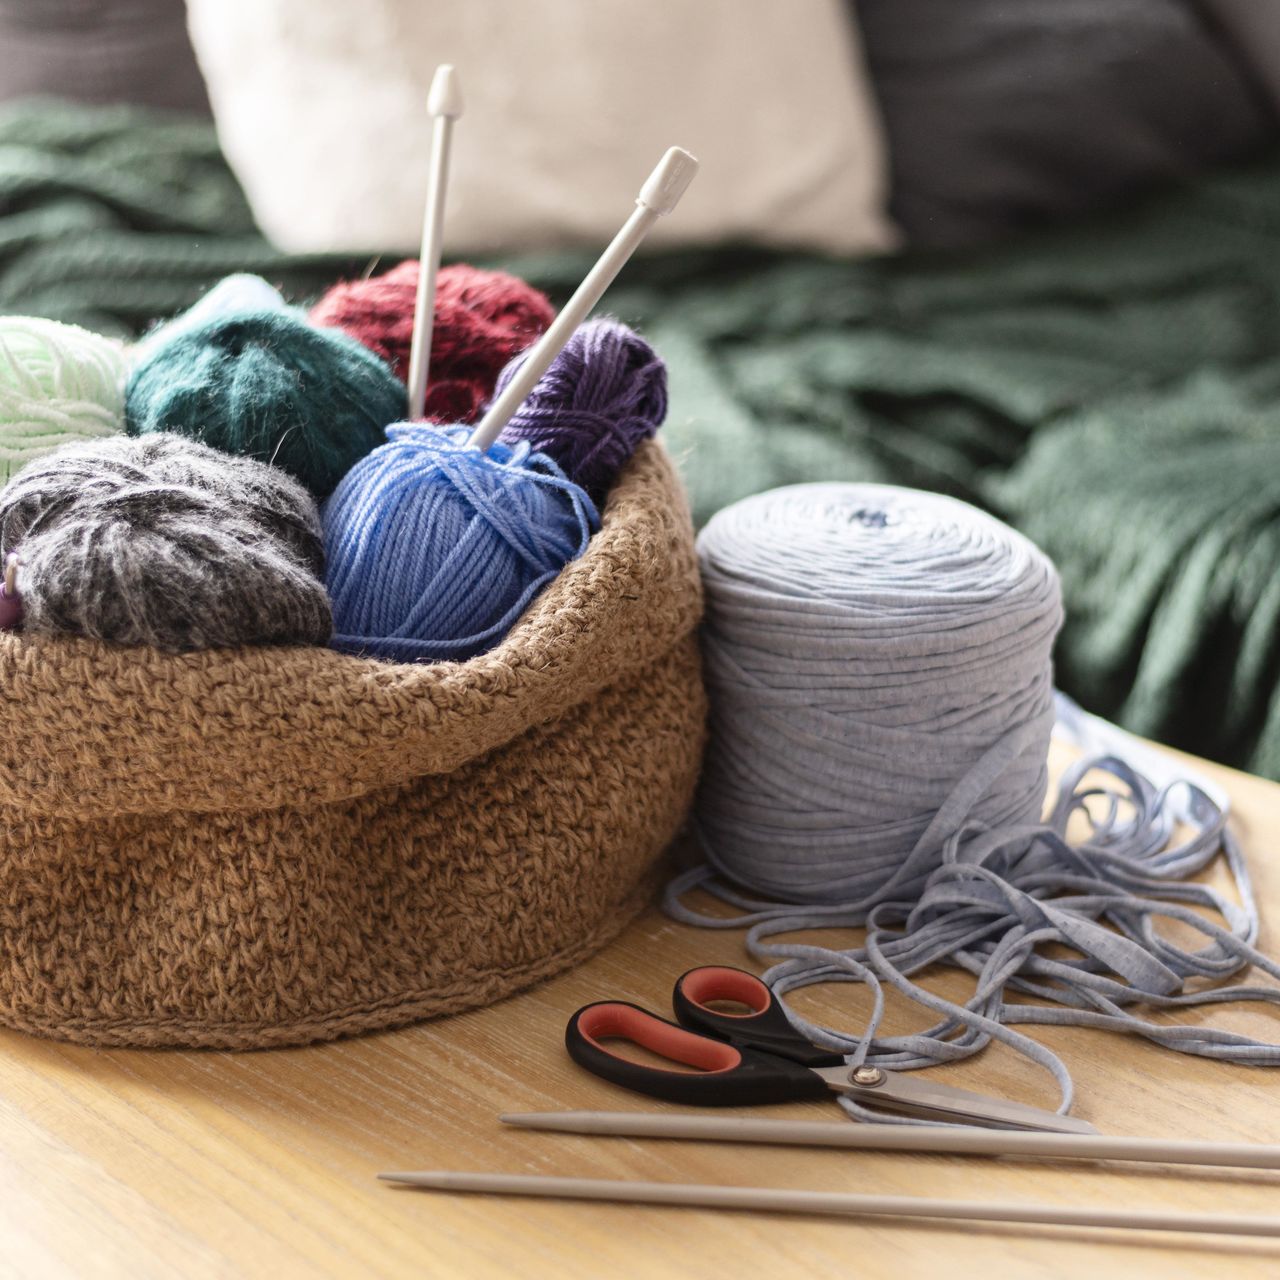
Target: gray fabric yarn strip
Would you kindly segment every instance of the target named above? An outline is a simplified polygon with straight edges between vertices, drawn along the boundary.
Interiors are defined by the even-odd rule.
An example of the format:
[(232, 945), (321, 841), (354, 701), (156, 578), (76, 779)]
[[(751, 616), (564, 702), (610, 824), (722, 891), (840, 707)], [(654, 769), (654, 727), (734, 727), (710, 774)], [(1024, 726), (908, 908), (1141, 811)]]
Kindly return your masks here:
[[(698, 546), (707, 599), (703, 654), (712, 707), (711, 735), (695, 820), (707, 861), (669, 884), (664, 907), (677, 920), (712, 928), (747, 928), (746, 943), (798, 1030), (852, 1060), (906, 1071), (972, 1056), (994, 1040), (1009, 1045), (1054, 1075), (1064, 1113), (1073, 1099), (1065, 1063), (1014, 1024), (1090, 1025), (1139, 1035), (1177, 1051), (1244, 1063), (1280, 1065), (1280, 1047), (1213, 1027), (1152, 1021), (1139, 1015), (1230, 1001), (1280, 1002), (1280, 988), (1238, 985), (1188, 991), (1190, 979), (1224, 980), (1251, 964), (1278, 978), (1280, 966), (1257, 950), (1258, 913), (1242, 852), (1228, 828), (1225, 798), (1054, 694), (1050, 651), (1063, 617), (1056, 571), (1028, 539), (953, 498), (879, 485), (817, 484), (774, 490), (723, 509), (702, 531)], [(811, 1024), (786, 1005), (787, 992), (824, 982), (861, 982), (873, 993), (865, 1030), (848, 1033)], [(1097, 750), (1068, 771), (1044, 820), (1048, 742), (1056, 724)], [(886, 986), (940, 1015), (929, 1029), (906, 1036), (880, 1035)], [(912, 979), (933, 963), (960, 967), (975, 976), (974, 993), (963, 1005), (940, 998)], [(840, 950), (777, 937), (820, 928), (865, 928), (864, 943)], [(1222, 856), (1234, 879), (1238, 900), (1188, 878)], [(696, 910), (683, 900), (696, 887), (738, 910), (732, 917)], [(1162, 920), (1193, 928), (1200, 941), (1183, 946), (1165, 936)], [(1066, 960), (1044, 953), (1052, 942), (1072, 949)], [(872, 1114), (845, 1100), (856, 1117)]]

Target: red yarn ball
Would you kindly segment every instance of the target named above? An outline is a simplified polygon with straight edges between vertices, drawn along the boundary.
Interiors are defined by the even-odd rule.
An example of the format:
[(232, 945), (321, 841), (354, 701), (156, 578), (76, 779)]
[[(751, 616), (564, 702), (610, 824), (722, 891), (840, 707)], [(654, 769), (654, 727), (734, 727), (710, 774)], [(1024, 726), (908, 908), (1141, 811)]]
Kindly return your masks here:
[[(512, 357), (531, 345), (552, 321), (556, 313), (546, 295), (512, 275), (456, 263), (438, 272), (432, 345), (424, 418), (437, 423), (475, 423), (490, 398), (499, 372)], [(383, 358), (402, 381), (407, 380), (420, 263), (410, 258), (382, 276), (335, 284), (312, 309), (309, 317), (316, 325), (340, 329)]]

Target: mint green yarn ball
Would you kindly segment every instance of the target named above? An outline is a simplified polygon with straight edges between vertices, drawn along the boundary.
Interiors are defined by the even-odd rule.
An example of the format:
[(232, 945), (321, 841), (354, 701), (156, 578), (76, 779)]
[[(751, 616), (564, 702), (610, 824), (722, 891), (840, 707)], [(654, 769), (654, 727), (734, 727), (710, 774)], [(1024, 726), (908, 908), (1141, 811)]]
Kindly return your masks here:
[(172, 431), (226, 452), (276, 465), (294, 476), (319, 500), (327, 496), (353, 464), (384, 442), (384, 427), (405, 417), (405, 388), (384, 363), (361, 344), (337, 331), (315, 328), (296, 310), (263, 309), (219, 316), (194, 326), (179, 322), (168, 339), (162, 330), (149, 339), (129, 380), (126, 395), (126, 426), (132, 436)]
[(72, 325), (34, 317), (2, 316), (0, 320), (0, 484), (6, 483), (30, 461), (69, 443), (119, 434), (124, 430), (124, 409), (127, 368), (124, 348), (116, 341)]

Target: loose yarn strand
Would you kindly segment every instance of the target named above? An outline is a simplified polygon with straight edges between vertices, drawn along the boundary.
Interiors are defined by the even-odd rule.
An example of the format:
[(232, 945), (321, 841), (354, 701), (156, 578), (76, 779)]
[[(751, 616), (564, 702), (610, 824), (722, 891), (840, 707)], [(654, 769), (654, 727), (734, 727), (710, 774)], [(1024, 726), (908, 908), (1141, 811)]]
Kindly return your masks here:
[[(1259, 914), (1243, 851), (1229, 829), (1226, 796), (1053, 693), (1049, 652), (1062, 616), (1053, 567), (1020, 535), (955, 500), (874, 485), (807, 485), (750, 498), (713, 518), (698, 541), (708, 603), (704, 648), (712, 705), (711, 741), (694, 825), (707, 861), (671, 881), (663, 903), (672, 918), (705, 928), (746, 928), (746, 946), (798, 1030), (853, 1062), (909, 1070), (970, 1058), (994, 1041), (1011, 1047), (1054, 1077), (1064, 1113), (1073, 1101), (1070, 1074), (1060, 1058), (1014, 1026), (1087, 1026), (1136, 1035), (1175, 1051), (1239, 1063), (1280, 1066), (1280, 1046), (1224, 1029), (1151, 1021), (1139, 1009), (1167, 1013), (1239, 1001), (1280, 1004), (1280, 987), (1240, 984), (1188, 990), (1192, 980), (1222, 982), (1249, 966), (1280, 980), (1280, 965), (1258, 951)], [(860, 1033), (816, 1026), (788, 1004), (790, 992), (826, 982), (859, 982), (869, 989), (872, 1008)], [(1044, 819), (1048, 738), (1055, 731), (1083, 742), (1090, 752), (1067, 770)], [(941, 1016), (924, 1031), (892, 1037), (881, 1034), (888, 989)], [(959, 1003), (929, 992), (915, 976), (940, 963), (972, 974), (974, 992)], [(840, 950), (776, 936), (843, 928), (866, 930), (861, 944)], [(1187, 879), (1220, 859), (1237, 897)], [(728, 916), (694, 908), (685, 899), (696, 890), (735, 910)], [(1160, 920), (1196, 932), (1185, 946), (1159, 931)], [(1070, 959), (1045, 955), (1051, 943), (1071, 949)]]

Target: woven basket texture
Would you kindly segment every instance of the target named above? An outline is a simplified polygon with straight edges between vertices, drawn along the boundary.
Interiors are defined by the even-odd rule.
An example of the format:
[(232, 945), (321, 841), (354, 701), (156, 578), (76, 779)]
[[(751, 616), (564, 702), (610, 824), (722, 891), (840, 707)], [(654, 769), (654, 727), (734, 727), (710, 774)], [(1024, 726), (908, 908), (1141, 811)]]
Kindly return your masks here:
[(583, 959), (615, 935), (644, 900), (659, 858), (686, 818), (700, 763), (706, 712), (696, 637), (701, 597), (686, 499), (666, 453), (646, 443), (615, 486), (589, 548), (537, 599), (499, 648), (467, 662), (401, 666), (306, 648), (229, 650), (177, 656), (75, 640), (0, 636), (0, 685), (7, 702), (0, 744), (0, 1022), (25, 1031), (96, 1045), (255, 1047), (293, 1045), (397, 1025), (490, 1002)]

